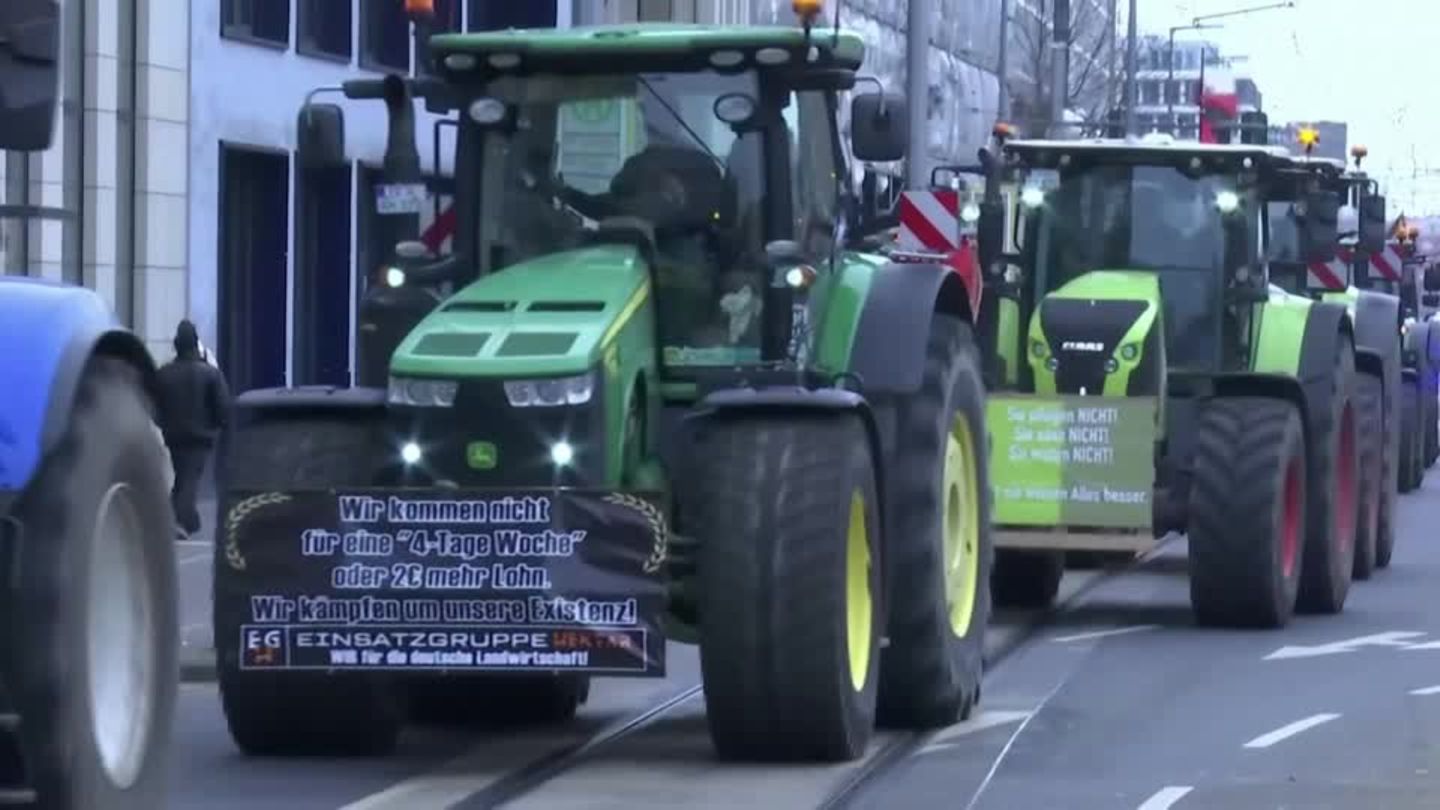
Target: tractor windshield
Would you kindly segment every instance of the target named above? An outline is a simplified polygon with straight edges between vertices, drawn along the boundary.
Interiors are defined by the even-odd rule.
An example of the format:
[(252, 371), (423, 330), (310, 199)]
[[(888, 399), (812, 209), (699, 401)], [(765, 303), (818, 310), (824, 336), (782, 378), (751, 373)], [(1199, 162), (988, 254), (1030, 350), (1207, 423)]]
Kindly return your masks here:
[(485, 94), (509, 104), (514, 125), (484, 129), (481, 135), (478, 241), (482, 272), (608, 240), (599, 230), (605, 220), (639, 221), (654, 229), (657, 297), (661, 304), (662, 345), (715, 354), (714, 363), (744, 361), (758, 358), (762, 246), (759, 208), (764, 198), (760, 132), (731, 126), (757, 105), (757, 79), (753, 73), (723, 74), (705, 72), (570, 76), (536, 76), (492, 82)]
[(1180, 365), (1205, 365), (1215, 342), (1223, 274), (1236, 229), (1227, 228), (1218, 203), (1234, 185), (1214, 175), (1192, 178), (1166, 166), (1100, 164), (1065, 170), (1056, 175), (1042, 198), (1035, 196), (1036, 187), (1021, 196), (1036, 206), (1031, 216), (1038, 218), (1034, 239), (1029, 240), (1038, 292), (1044, 295), (1087, 273), (1099, 270), (1149, 270), (1157, 273), (1161, 284), (1167, 345), (1172, 361)]

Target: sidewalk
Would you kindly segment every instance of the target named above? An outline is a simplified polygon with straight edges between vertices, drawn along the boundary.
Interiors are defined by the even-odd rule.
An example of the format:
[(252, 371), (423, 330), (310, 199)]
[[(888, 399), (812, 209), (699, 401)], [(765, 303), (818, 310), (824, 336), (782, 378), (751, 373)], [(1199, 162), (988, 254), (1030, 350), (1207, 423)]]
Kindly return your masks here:
[(214, 679), (214, 642), (211, 622), (213, 546), (216, 495), (212, 476), (207, 470), (198, 504), (202, 520), (202, 530), (190, 539), (175, 541), (178, 581), (181, 673), (183, 681), (206, 681)]

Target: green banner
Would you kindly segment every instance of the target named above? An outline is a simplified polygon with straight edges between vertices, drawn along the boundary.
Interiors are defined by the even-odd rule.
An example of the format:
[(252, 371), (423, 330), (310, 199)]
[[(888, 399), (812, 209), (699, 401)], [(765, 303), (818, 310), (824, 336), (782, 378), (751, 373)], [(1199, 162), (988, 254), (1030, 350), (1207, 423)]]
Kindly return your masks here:
[(993, 522), (1000, 525), (1148, 529), (1152, 522), (1157, 404), (1155, 397), (1118, 398), (1083, 396), (1002, 395), (989, 398), (987, 420), (991, 443), (991, 479), (994, 489)]

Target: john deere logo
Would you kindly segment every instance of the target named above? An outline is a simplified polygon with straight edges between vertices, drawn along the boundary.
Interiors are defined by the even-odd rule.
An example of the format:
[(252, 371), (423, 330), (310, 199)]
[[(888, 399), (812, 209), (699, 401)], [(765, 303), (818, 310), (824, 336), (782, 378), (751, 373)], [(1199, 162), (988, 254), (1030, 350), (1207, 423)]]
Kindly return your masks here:
[(484, 441), (476, 441), (468, 444), (466, 455), (468, 466), (473, 469), (494, 469), (498, 462), (498, 452), (496, 447), (492, 442)]

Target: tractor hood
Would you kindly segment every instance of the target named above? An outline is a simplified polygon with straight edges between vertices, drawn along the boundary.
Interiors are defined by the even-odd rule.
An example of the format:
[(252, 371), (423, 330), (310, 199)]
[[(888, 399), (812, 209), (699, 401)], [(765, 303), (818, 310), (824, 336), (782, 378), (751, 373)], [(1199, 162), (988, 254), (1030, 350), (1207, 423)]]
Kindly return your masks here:
[(455, 294), (422, 321), (397, 348), (390, 366), (397, 374), (523, 377), (574, 375), (596, 367), (602, 349), (641, 308), (649, 292), (649, 271), (634, 247), (605, 245), (552, 254), (517, 264), (480, 279)]

